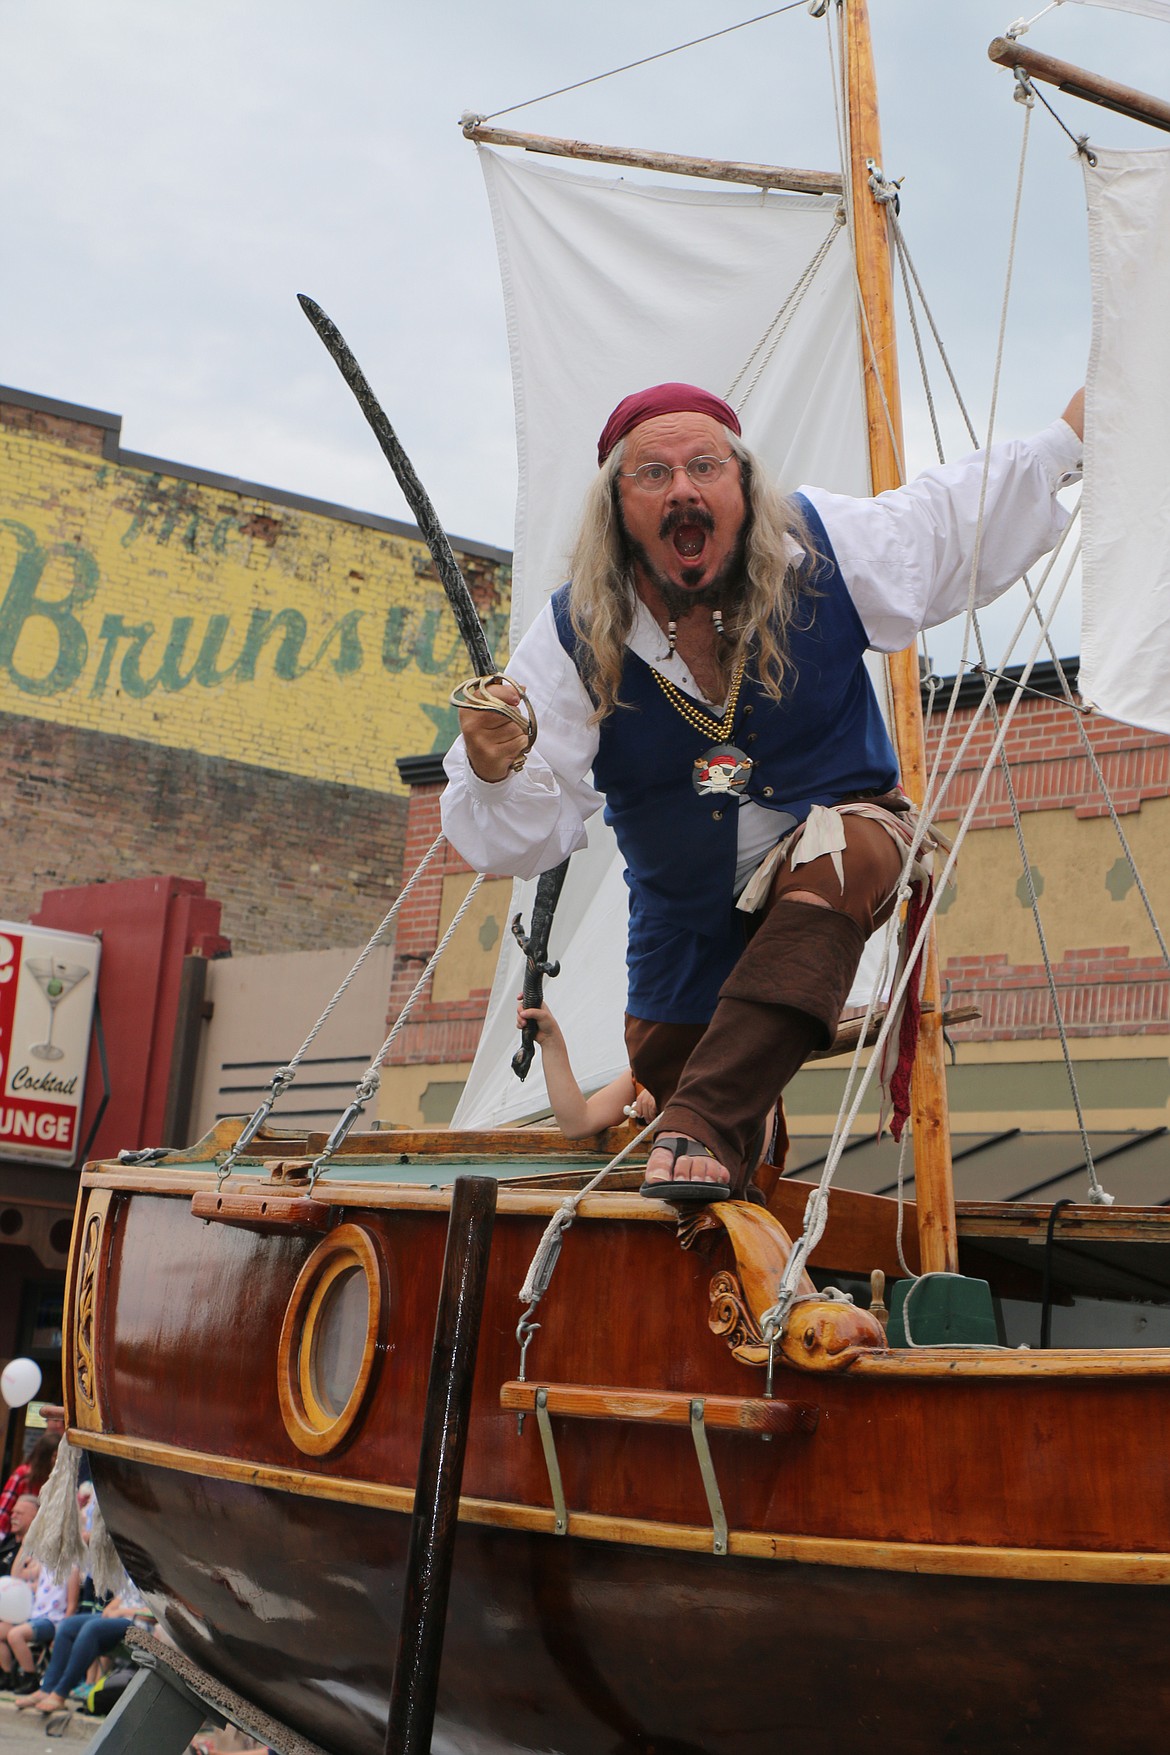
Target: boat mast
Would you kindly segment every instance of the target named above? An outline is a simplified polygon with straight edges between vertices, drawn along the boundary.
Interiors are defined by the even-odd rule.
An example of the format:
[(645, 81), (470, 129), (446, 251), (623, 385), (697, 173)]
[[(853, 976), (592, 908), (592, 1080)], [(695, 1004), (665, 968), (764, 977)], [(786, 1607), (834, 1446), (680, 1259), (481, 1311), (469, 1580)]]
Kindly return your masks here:
[[(867, 0), (840, 0), (843, 6), (850, 158), (848, 170), (860, 297), (864, 313), (862, 351), (872, 490), (875, 494), (901, 484), (904, 447), (898, 374), (891, 255), (886, 207), (874, 197), (869, 167), (883, 164)], [(959, 1271), (936, 942), (932, 925), (929, 933), (921, 1028), (911, 1087), (916, 1199), (921, 1271)], [(916, 804), (925, 794), (926, 768), (917, 652), (913, 646), (888, 658), (896, 737), (903, 785)]]

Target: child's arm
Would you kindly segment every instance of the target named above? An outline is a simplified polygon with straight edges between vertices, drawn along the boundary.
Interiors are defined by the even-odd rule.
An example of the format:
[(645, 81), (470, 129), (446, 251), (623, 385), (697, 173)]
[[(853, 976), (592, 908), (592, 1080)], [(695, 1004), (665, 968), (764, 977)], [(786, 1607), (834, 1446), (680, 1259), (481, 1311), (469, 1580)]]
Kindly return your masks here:
[(586, 1099), (573, 1073), (563, 1035), (554, 1017), (547, 1007), (524, 1008), (522, 1002), (518, 1004), (517, 1021), (518, 1028), (531, 1019), (537, 1026), (536, 1042), (541, 1051), (547, 1091), (557, 1124), (568, 1138), (580, 1138), (597, 1133), (622, 1121), (625, 1107), (634, 1102), (635, 1092), (632, 1075), (627, 1072)]

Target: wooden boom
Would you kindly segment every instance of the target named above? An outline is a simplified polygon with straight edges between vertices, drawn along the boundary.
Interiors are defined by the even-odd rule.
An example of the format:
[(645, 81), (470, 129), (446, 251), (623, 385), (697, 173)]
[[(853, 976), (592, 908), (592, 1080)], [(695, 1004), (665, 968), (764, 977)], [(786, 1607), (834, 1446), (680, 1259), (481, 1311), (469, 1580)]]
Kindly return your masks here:
[(470, 119), (462, 125), (465, 137), (478, 143), (519, 147), (532, 152), (749, 185), (809, 194), (841, 194), (843, 181), (838, 173), (784, 168), (751, 163), (682, 156), (637, 148), (612, 147), (571, 139), (492, 128)]
[(1170, 103), (1105, 78), (1087, 70), (1036, 51), (1024, 48), (1014, 38), (996, 37), (990, 45), (987, 53), (993, 62), (1014, 69), (1019, 68), (1030, 78), (1054, 85), (1060, 90), (1165, 131), (1170, 131)]

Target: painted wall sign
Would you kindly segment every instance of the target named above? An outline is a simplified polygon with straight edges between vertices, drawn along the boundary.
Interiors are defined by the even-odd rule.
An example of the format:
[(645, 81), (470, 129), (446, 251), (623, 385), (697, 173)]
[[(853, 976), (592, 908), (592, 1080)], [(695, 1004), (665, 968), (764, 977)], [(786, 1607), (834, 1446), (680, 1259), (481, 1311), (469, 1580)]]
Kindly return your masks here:
[(0, 1157), (72, 1165), (80, 1147), (79, 1129), (101, 946), (97, 938), (0, 920)]
[[(395, 757), (446, 749), (458, 730), (449, 692), (468, 672), (467, 657), (424, 543), (339, 517), (103, 460), (34, 434), (0, 431), (0, 710), (383, 792), (402, 792)], [(509, 612), (510, 569), (503, 560), (466, 557), (492, 651), (501, 657)]]

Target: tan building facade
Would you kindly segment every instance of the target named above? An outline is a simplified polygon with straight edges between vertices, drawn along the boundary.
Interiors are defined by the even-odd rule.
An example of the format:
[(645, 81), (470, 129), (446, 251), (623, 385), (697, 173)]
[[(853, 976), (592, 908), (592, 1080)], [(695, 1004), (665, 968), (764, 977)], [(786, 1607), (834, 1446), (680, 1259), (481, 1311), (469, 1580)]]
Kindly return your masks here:
[[(1031, 686), (1049, 698), (1023, 697), (1005, 743), (1021, 828), (1086, 1125), (1098, 1129), (1145, 1129), (1170, 1125), (1170, 976), (1140, 891), (1144, 887), (1156, 920), (1170, 922), (1170, 738), (1074, 711), (1062, 701), (1054, 665), (1034, 671)], [(961, 851), (956, 884), (943, 896), (938, 923), (941, 975), (948, 1004), (978, 1006), (980, 1020), (954, 1028), (948, 1094), (955, 1131), (1066, 1130), (1076, 1126), (1075, 1112), (1005, 779), (1000, 768), (991, 774)], [(793, 1084), (787, 1105), (800, 1132), (832, 1131), (845, 1073), (830, 1064), (804, 1072)], [(991, 714), (979, 723), (938, 820), (944, 832), (964, 815), (996, 733)], [(957, 748), (969, 727), (982, 680), (965, 683), (949, 749)], [(1093, 765), (1108, 786), (1140, 883), (1136, 882)], [(997, 706), (1004, 711), (1010, 692), (1001, 684)]]

